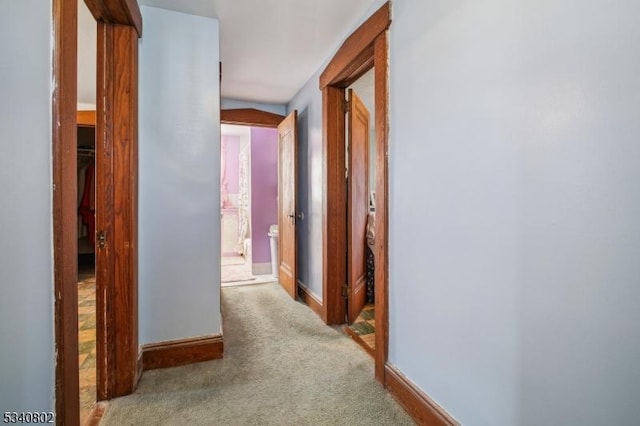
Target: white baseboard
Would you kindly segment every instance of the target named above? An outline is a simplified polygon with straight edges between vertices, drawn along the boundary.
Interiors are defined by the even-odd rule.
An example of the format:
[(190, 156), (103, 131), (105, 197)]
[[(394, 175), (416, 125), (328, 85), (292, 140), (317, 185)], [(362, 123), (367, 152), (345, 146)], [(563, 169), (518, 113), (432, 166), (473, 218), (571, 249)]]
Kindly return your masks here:
[(252, 273), (255, 275), (263, 275), (272, 274), (272, 271), (271, 262), (267, 262), (269, 263), (253, 263), (252, 266)]

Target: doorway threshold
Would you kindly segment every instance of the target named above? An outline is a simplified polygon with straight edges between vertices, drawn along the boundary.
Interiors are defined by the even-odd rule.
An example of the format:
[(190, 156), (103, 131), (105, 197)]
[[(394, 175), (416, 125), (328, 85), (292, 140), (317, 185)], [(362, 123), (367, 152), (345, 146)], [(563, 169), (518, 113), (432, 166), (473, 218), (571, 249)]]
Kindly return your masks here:
[(367, 304), (363, 309), (353, 324), (344, 326), (344, 331), (368, 353), (372, 356), (375, 356), (375, 308), (374, 304)]

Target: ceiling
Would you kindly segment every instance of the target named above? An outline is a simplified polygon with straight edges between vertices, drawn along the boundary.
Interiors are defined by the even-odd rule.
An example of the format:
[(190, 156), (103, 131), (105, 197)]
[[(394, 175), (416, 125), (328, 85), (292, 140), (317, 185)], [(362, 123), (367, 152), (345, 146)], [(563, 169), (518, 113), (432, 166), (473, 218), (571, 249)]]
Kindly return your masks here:
[(222, 97), (257, 102), (287, 104), (298, 91), (350, 33), (363, 15), (377, 0), (139, 0), (139, 4), (219, 19), (220, 26), (220, 49), (223, 73)]

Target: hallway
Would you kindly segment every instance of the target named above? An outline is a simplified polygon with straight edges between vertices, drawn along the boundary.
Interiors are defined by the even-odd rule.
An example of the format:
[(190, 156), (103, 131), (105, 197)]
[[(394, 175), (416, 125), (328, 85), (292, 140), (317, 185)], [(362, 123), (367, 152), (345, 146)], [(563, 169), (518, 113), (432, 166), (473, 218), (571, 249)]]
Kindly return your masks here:
[(414, 424), (399, 406), (374, 379), (373, 360), (346, 335), (325, 325), (308, 307), (290, 299), (277, 283), (222, 288), (222, 301), (225, 346), (224, 359), (175, 368), (145, 372), (134, 395), (112, 400), (100, 425), (171, 425), (182, 424), (205, 425), (343, 425), (406, 425)]

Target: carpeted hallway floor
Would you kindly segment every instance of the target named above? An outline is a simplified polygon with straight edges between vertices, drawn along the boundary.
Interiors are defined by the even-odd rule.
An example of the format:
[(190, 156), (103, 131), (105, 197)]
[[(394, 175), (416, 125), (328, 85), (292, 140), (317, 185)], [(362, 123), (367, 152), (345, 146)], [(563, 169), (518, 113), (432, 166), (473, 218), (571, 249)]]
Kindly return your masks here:
[(100, 424), (104, 426), (145, 425), (412, 425), (412, 421), (374, 379), (373, 359), (347, 336), (327, 326), (307, 307), (290, 299), (277, 283), (258, 285), (222, 288), (225, 348), (224, 359), (175, 368), (145, 372), (135, 394), (112, 400)]

